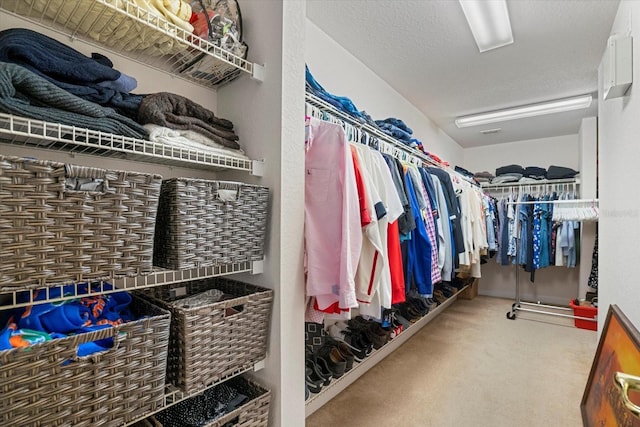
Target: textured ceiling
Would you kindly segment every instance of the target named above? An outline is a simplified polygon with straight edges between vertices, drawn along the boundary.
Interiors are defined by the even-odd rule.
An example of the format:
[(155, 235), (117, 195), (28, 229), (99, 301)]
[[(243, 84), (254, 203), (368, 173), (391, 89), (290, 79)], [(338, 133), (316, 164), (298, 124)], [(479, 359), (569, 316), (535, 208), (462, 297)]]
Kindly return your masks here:
[[(597, 96), (597, 71), (619, 2), (602, 0), (511, 0), (507, 1), (514, 38), (513, 44), (480, 54), (458, 2), (453, 0), (398, 0), (392, 1), (370, 0), (309, 0), (307, 4), (307, 17), (398, 91), (462, 146), (469, 147), (577, 133), (581, 117), (597, 115), (596, 101), (590, 109), (462, 129), (457, 129), (453, 121), (458, 116), (589, 93)], [(501, 127), (500, 133), (483, 135), (480, 130)]]

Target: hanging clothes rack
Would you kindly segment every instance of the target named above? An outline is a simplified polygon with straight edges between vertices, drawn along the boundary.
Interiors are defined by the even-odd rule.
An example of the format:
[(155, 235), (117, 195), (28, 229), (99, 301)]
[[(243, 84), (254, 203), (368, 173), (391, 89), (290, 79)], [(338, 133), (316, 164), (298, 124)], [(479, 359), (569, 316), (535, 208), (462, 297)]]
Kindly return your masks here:
[(475, 183), (470, 181), (463, 175), (453, 169), (434, 160), (429, 156), (414, 148), (406, 145), (400, 142), (371, 125), (369, 123), (363, 122), (335, 108), (335, 107), (309, 92), (305, 92), (305, 114), (310, 117), (314, 117), (337, 124), (343, 127), (348, 136), (351, 135), (353, 140), (360, 142), (364, 139), (370, 143), (368, 144), (382, 153), (388, 154), (403, 161), (407, 162), (420, 166), (424, 165), (436, 167), (446, 170), (451, 175), (457, 177), (477, 188), (480, 187)]
[[(557, 311), (566, 311), (573, 312), (572, 308), (535, 302), (523, 301), (521, 296), (520, 281), (520, 269), (517, 263), (515, 265), (515, 295), (514, 302), (510, 311), (506, 313), (507, 320), (515, 320), (518, 311), (535, 313), (559, 317), (596, 322), (597, 318), (590, 318), (579, 316), (572, 314), (564, 314)], [(482, 189), (488, 192), (492, 192), (495, 190), (509, 190), (509, 192), (515, 192), (519, 196), (525, 192), (540, 191), (565, 191), (571, 186), (575, 194), (580, 181), (572, 177), (571, 179), (549, 180), (541, 180), (534, 183), (528, 182), (520, 183), (516, 182), (493, 184), (482, 184)], [(521, 201), (518, 196), (516, 201), (507, 202), (508, 205), (516, 206), (530, 204), (557, 204), (584, 203), (589, 204), (597, 209), (598, 199), (576, 199), (540, 201)], [(543, 309), (551, 309), (556, 311), (550, 311)], [(592, 220), (597, 220), (597, 216)], [(516, 237), (520, 234), (516, 232)]]

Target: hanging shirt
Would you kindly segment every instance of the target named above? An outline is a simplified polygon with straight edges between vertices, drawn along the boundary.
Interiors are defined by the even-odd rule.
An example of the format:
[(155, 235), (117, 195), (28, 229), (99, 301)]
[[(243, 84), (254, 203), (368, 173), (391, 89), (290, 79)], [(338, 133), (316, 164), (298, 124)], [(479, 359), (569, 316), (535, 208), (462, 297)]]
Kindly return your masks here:
[(370, 303), (379, 285), (384, 263), (383, 251), (386, 247), (386, 242), (383, 242), (380, 230), (382, 221), (386, 235), (386, 209), (379, 193), (380, 186), (376, 184), (374, 175), (369, 165), (367, 147), (359, 144), (351, 145), (353, 155), (357, 156), (358, 161), (362, 168), (361, 173), (365, 184), (366, 198), (369, 204), (368, 210), (374, 214), (371, 222), (362, 228), (363, 236), (361, 254), (358, 264), (355, 278), (356, 294), (359, 303)]
[(434, 218), (433, 217), (433, 210), (426, 189), (423, 184), (423, 180), (416, 166), (409, 166), (408, 171), (412, 180), (416, 194), (421, 193), (425, 196), (423, 200), (424, 206), (422, 210), (422, 215), (430, 244), (432, 249), (431, 252), (431, 261), (430, 265), (431, 277), (431, 283), (434, 284), (439, 283), (442, 279), (440, 269), (438, 266), (438, 260), (437, 237)]
[[(440, 231), (439, 240), (442, 244), (438, 247), (442, 247), (444, 252), (444, 260), (441, 269), (442, 280), (451, 282), (454, 269), (454, 264), (453, 255), (454, 251), (453, 246), (450, 217), (441, 183), (438, 177), (434, 175), (431, 175), (437, 196), (439, 209), (439, 220), (441, 225), (439, 229)], [(438, 263), (440, 267), (440, 259)]]
[[(452, 232), (454, 239), (454, 251), (456, 254), (464, 252), (464, 243), (460, 221), (461, 219), (460, 207), (452, 182), (450, 175), (445, 171), (441, 169), (433, 167), (430, 167), (426, 169), (433, 175), (438, 176), (443, 187), (446, 199), (447, 206), (450, 216)], [(457, 266), (457, 255), (454, 259)]]
[[(398, 219), (399, 223), (398, 224), (402, 242), (404, 236), (410, 236), (410, 234), (416, 227), (415, 220), (413, 216), (412, 206), (412, 202), (409, 196), (404, 175), (404, 170), (401, 162), (397, 159), (396, 159), (389, 156), (384, 158), (388, 163), (392, 163), (396, 166), (392, 170), (392, 177), (394, 178), (394, 182), (398, 187), (397, 179), (399, 182), (400, 188), (397, 192), (404, 194), (403, 205), (405, 213)], [(404, 203), (405, 198), (407, 203)]]
[(405, 282), (407, 293), (414, 285), (420, 294), (427, 295), (432, 294), (433, 290), (433, 284), (431, 281), (431, 264), (432, 260), (431, 255), (432, 248), (429, 240), (424, 222), (419, 208), (410, 174), (406, 172), (405, 177), (405, 181), (416, 225), (416, 229), (411, 232), (411, 238), (406, 243), (406, 262), (404, 263), (405, 273)]
[(382, 319), (382, 308), (391, 308), (392, 300), (392, 286), (388, 246), (389, 248), (388, 234), (390, 221), (395, 223), (404, 210), (385, 162), (380, 153), (361, 144), (358, 149), (366, 169), (370, 172), (374, 184), (386, 211), (386, 215), (378, 220), (378, 224), (382, 247), (381, 269), (379, 280), (373, 284), (369, 304), (360, 304), (360, 314), (372, 316), (377, 319)]
[(358, 305), (355, 292), (355, 274), (362, 246), (362, 235), (356, 182), (351, 152), (342, 128), (338, 125), (311, 118), (309, 124), (305, 158), (305, 222), (306, 290), (308, 296), (315, 296), (319, 308), (323, 309), (337, 302), (341, 309), (347, 310)]

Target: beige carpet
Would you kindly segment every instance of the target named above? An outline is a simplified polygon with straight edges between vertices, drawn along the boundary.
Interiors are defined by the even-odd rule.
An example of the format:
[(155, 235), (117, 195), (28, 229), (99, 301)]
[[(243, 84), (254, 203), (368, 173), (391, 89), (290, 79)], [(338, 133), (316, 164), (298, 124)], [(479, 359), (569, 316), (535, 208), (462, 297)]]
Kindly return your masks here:
[(507, 320), (505, 316), (513, 301), (486, 297), (478, 297), (473, 300), (458, 300), (406, 343), (306, 420), (306, 427), (348, 426), (353, 427), (463, 427), (467, 426), (494, 427), (582, 426), (579, 405), (597, 345), (596, 332), (573, 328), (573, 320), (544, 315), (520, 312), (517, 320)]

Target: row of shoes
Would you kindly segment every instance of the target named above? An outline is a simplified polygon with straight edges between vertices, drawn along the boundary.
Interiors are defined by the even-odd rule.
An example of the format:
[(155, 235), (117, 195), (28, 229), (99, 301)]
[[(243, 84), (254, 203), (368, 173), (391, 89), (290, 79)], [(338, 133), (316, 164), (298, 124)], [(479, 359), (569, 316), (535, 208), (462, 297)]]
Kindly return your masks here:
[(318, 393), (335, 379), (339, 378), (347, 372), (352, 369), (354, 362), (361, 362), (372, 353), (374, 349), (379, 349), (403, 330), (423, 317), (456, 293), (461, 288), (454, 282), (437, 284), (434, 288), (433, 297), (427, 298), (415, 294), (408, 296), (405, 301), (384, 312), (382, 324), (376, 321), (358, 316), (347, 321), (339, 321), (327, 327), (326, 331), (328, 335), (324, 337), (324, 343), (314, 351), (307, 347), (305, 361), (306, 384), (305, 393), (305, 399), (309, 398), (311, 393)]
[(432, 298), (426, 298), (417, 296), (413, 297), (407, 296), (405, 302), (395, 305), (401, 316), (410, 323), (414, 323), (434, 309), (440, 303)]
[[(305, 360), (306, 386), (306, 399), (310, 393), (318, 393), (334, 379), (338, 379), (347, 372), (352, 369), (354, 362), (361, 362), (372, 353), (374, 349), (379, 349), (391, 339), (395, 328), (400, 323), (391, 323), (389, 327), (382, 327), (380, 323), (358, 316), (347, 321), (339, 321), (326, 328), (328, 335), (324, 337), (324, 343), (314, 353), (307, 348)], [(395, 317), (389, 316), (390, 320)]]

